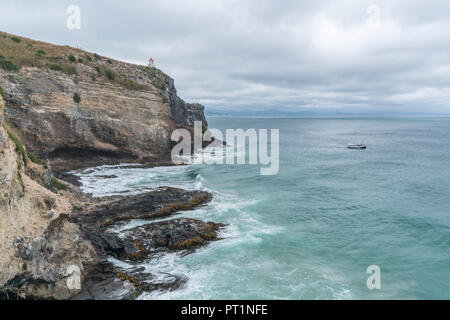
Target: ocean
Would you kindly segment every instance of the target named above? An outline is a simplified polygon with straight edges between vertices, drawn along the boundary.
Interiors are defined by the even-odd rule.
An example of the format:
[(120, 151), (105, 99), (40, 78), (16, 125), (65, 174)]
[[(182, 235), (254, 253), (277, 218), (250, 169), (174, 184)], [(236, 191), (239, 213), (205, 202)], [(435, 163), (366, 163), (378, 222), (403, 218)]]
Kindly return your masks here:
[[(162, 277), (167, 273), (183, 275), (190, 278), (182, 288), (171, 292), (156, 292), (140, 295), (141, 299), (450, 299), (450, 118), (240, 118), (212, 117), (208, 119), (210, 127), (223, 130), (232, 128), (279, 129), (280, 164), (278, 175), (261, 176), (259, 165), (209, 165), (197, 162), (187, 166), (125, 169), (115, 166), (106, 166), (85, 170), (79, 174), (85, 191), (97, 196), (141, 192), (159, 186), (174, 186), (189, 189), (203, 189), (214, 193), (212, 203), (193, 211), (180, 212), (179, 217), (191, 217), (228, 224), (221, 234), (222, 240), (213, 242), (188, 256), (169, 254), (144, 264), (147, 270)], [(377, 265), (381, 271), (380, 289), (368, 289), (367, 283), (367, 267)], [(346, 143), (365, 143), (368, 150), (348, 150)], [(149, 222), (136, 219), (126, 226), (130, 227)], [(116, 176), (108, 180), (100, 176)]]

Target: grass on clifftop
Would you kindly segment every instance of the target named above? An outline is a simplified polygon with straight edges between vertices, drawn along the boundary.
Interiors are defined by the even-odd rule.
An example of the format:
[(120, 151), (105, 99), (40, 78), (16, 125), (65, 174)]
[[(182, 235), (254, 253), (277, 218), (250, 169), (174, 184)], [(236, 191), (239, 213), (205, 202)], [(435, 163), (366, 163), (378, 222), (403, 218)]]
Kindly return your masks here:
[(137, 90), (149, 88), (146, 85), (140, 84), (132, 80), (128, 79), (120, 79), (118, 80), (121, 85), (131, 90)]
[[(22, 66), (40, 67), (39, 68), (45, 67), (53, 70), (60, 71), (70, 74), (76, 74), (76, 69), (71, 66), (68, 58), (70, 47), (52, 45), (47, 43), (27, 39), (8, 35), (7, 33), (0, 32), (0, 67), (7, 71), (14, 72), (19, 71)], [(13, 39), (18, 39), (18, 41)]]
[[(63, 72), (70, 76), (77, 75), (77, 65), (85, 65), (91, 67), (97, 74), (93, 73), (89, 73), (90, 78), (94, 81), (109, 81), (131, 90), (147, 90), (151, 87), (126, 78), (118, 75), (113, 69), (114, 61), (96, 54), (91, 54), (79, 49), (68, 46), (62, 46), (11, 35), (0, 31), (0, 67), (6, 71), (11, 72), (18, 72), (23, 66), (45, 68), (59, 72)], [(148, 76), (153, 86), (163, 91), (165, 90), (165, 74), (157, 68), (150, 68), (143, 66), (139, 66), (139, 69), (144, 71)], [(78, 68), (78, 70), (86, 70), (86, 68), (82, 69)]]
[(115, 80), (117, 76), (115, 72), (113, 70), (105, 68), (104, 71), (105, 76), (110, 80), (113, 81)]

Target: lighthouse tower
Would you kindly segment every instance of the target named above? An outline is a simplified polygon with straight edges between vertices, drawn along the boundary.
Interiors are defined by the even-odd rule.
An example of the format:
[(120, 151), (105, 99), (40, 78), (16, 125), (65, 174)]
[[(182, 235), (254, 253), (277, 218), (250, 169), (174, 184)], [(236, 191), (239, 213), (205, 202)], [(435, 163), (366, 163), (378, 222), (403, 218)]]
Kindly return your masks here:
[(154, 61), (152, 57), (151, 59), (150, 57), (148, 66), (150, 67), (154, 67)]

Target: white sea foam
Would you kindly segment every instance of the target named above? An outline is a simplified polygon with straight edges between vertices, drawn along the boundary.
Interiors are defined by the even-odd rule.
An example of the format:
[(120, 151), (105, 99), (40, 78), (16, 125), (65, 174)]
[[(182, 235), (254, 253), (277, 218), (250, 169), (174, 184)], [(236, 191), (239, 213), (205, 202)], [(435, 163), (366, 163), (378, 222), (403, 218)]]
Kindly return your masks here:
[[(185, 276), (189, 279), (183, 287), (173, 292), (155, 292), (143, 294), (139, 299), (161, 299), (187, 297), (191, 295), (198, 297), (212, 297), (210, 285), (214, 283), (215, 271), (217, 267), (213, 265), (203, 265), (202, 260), (214, 255), (222, 250), (229, 251), (244, 245), (259, 244), (263, 235), (271, 235), (281, 232), (283, 228), (266, 224), (261, 221), (258, 213), (250, 209), (258, 203), (259, 199), (245, 200), (234, 194), (220, 193), (207, 187), (207, 182), (201, 172), (201, 165), (193, 164), (192, 165), (173, 167), (141, 168), (137, 166), (125, 169), (121, 166), (105, 166), (88, 169), (76, 173), (81, 179), (84, 191), (91, 193), (96, 197), (123, 194), (133, 194), (147, 191), (163, 185), (168, 186), (181, 187), (187, 189), (197, 189), (206, 190), (213, 193), (213, 199), (210, 203), (195, 210), (178, 212), (176, 216), (202, 219), (206, 221), (212, 221), (226, 223), (227, 225), (219, 234), (222, 240), (214, 242), (190, 255), (185, 257), (172, 253), (162, 255), (143, 264), (147, 272), (162, 279), (169, 274)], [(153, 222), (144, 220), (133, 220), (112, 229), (124, 237), (127, 229)], [(110, 261), (123, 268), (130, 268), (129, 264), (111, 258)], [(234, 270), (235, 266), (223, 264), (221, 268), (223, 273), (227, 270)], [(156, 221), (163, 221), (174, 217), (167, 217)], [(105, 176), (116, 176), (113, 178), (105, 178)]]
[[(173, 166), (149, 168), (144, 168), (136, 166), (131, 168), (126, 168), (123, 166), (104, 166), (92, 168), (79, 172), (73, 172), (73, 174), (79, 177), (82, 185), (81, 188), (84, 192), (89, 193), (96, 197), (110, 196), (115, 195), (131, 195), (149, 191), (163, 185), (167, 186), (180, 187), (188, 189), (194, 189), (195, 185), (190, 181), (186, 181), (185, 175), (190, 170), (190, 166)], [(194, 182), (200, 181), (200, 178), (195, 178)]]

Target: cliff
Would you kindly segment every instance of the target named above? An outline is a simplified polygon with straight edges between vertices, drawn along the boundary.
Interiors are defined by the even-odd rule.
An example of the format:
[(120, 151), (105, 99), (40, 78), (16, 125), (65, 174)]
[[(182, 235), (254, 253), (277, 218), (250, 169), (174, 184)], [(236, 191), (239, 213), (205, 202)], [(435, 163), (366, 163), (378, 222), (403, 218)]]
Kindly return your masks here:
[(7, 125), (21, 133), (24, 143), (28, 150), (42, 159), (50, 159), (54, 170), (61, 171), (98, 164), (121, 162), (134, 162), (149, 163), (167, 160), (171, 147), (170, 134), (177, 127), (192, 128), (194, 120), (202, 121), (207, 127), (202, 104), (186, 104), (177, 94), (173, 79), (156, 68), (131, 64), (111, 59), (66, 46), (58, 46), (42, 42), (0, 33), (0, 85), (3, 89), (5, 102), (5, 118)]
[(84, 194), (75, 186), (55, 178), (54, 172), (61, 174), (68, 170), (95, 165), (123, 162), (136, 162), (153, 165), (168, 164), (171, 145), (170, 137), (173, 130), (180, 127), (192, 130), (194, 121), (199, 120), (207, 127), (202, 105), (185, 103), (177, 94), (173, 79), (157, 69), (121, 62), (66, 46), (58, 46), (15, 36), (0, 32), (0, 299), (30, 298), (49, 299), (130, 299), (145, 291), (160, 290), (174, 290), (187, 280), (174, 275), (167, 277), (166, 282), (139, 268), (125, 272), (108, 261), (111, 256), (126, 262), (151, 259), (151, 252), (191, 252), (196, 248), (218, 239), (217, 232), (222, 226), (211, 222), (179, 218), (149, 225), (148, 230), (132, 229), (128, 239), (112, 232), (107, 228), (124, 220), (168, 217), (182, 210), (190, 210), (211, 200), (211, 195), (205, 192), (163, 187), (147, 193), (126, 197), (109, 197), (97, 199)]
[[(15, 278), (19, 275), (32, 279), (39, 279), (39, 283), (27, 287), (23, 294), (29, 295), (31, 291), (43, 298), (53, 297), (58, 298), (66, 298), (77, 292), (83, 266), (89, 261), (94, 262), (98, 259), (92, 244), (80, 238), (80, 231), (76, 225), (62, 219), (73, 211), (70, 198), (53, 192), (44, 186), (45, 176), (49, 172), (42, 166), (32, 163), (24, 153), (26, 151), (14, 137), (7, 133), (3, 126), (3, 115), (4, 107), (3, 100), (0, 96), (0, 272), (0, 287), (8, 281)], [(9, 292), (14, 294), (21, 295), (17, 292)], [(52, 286), (46, 285), (53, 282)], [(54, 222), (60, 221), (60, 224)]]

